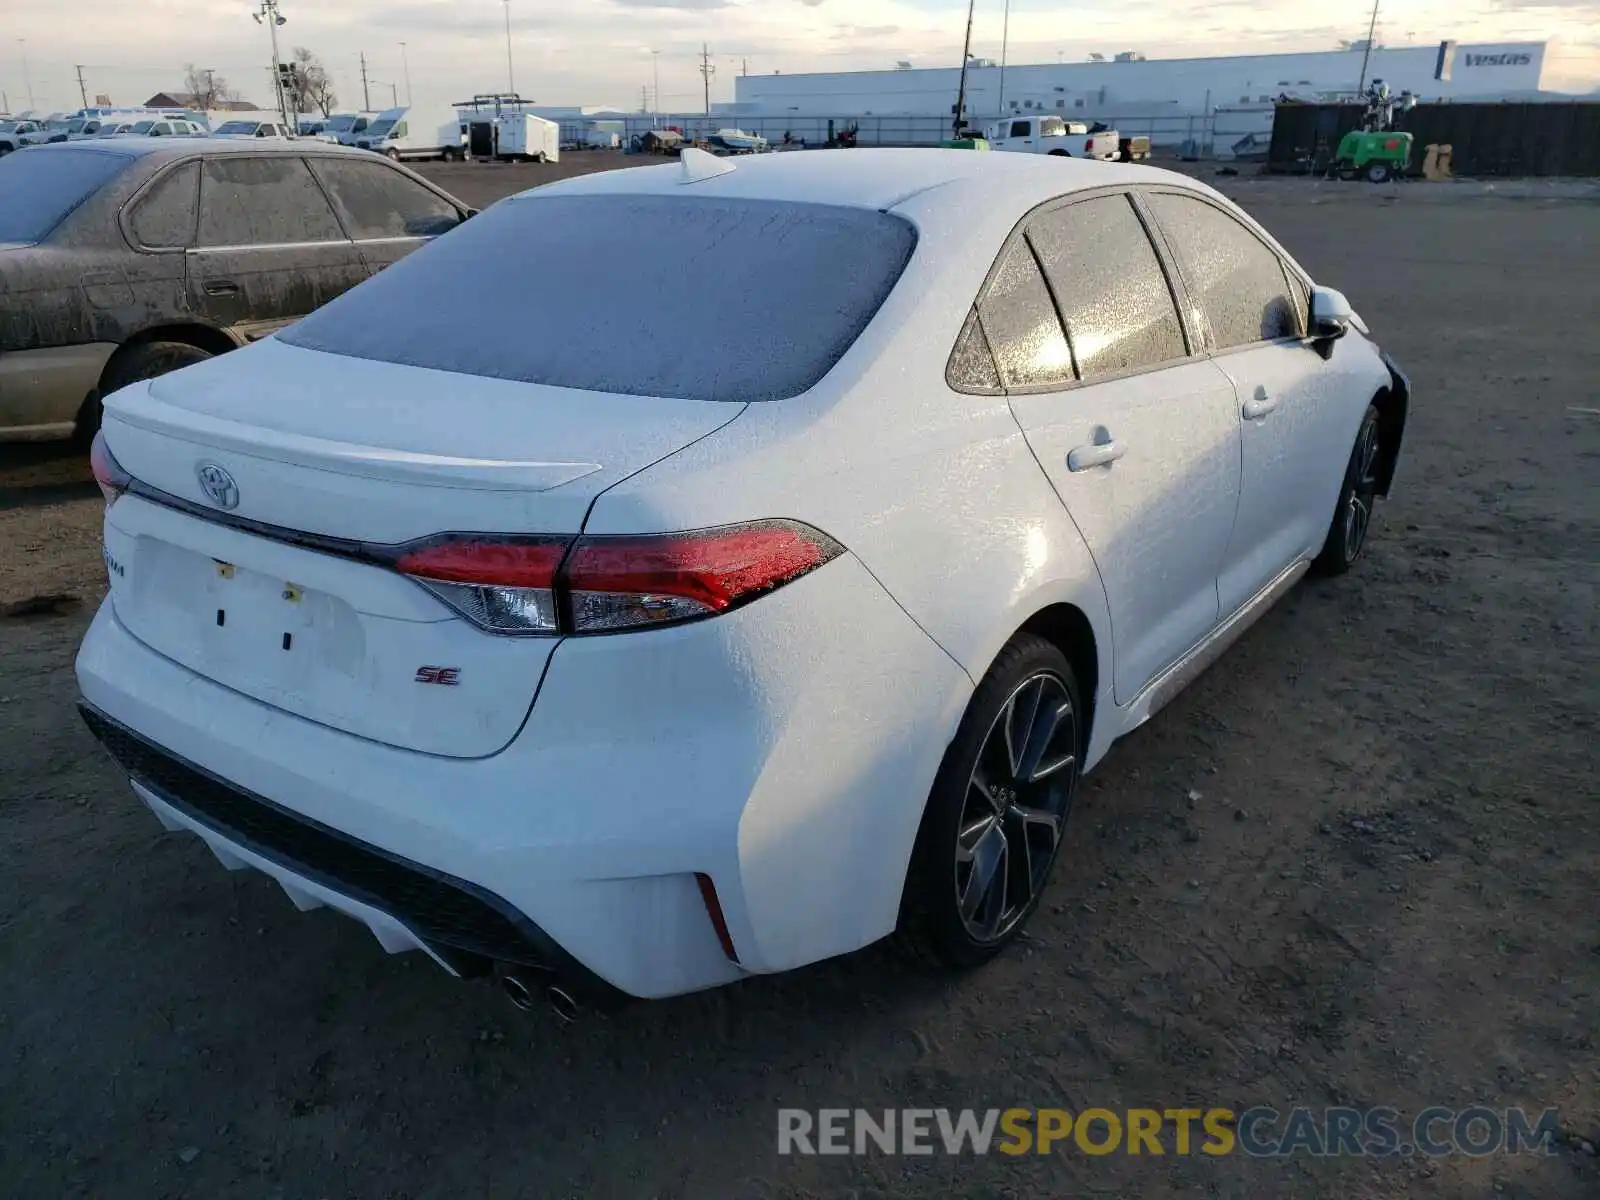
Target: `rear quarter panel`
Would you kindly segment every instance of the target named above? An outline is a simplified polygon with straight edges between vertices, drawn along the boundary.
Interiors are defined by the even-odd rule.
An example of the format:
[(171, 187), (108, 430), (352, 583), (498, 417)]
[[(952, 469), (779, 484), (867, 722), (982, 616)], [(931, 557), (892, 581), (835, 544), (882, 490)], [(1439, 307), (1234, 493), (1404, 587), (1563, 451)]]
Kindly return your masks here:
[[(736, 422), (600, 495), (589, 517), (588, 532), (619, 533), (685, 529), (764, 517), (790, 517), (812, 523), (850, 548), (900, 606), (976, 682), (1020, 625), (1051, 604), (1079, 607), (1095, 631), (1102, 691), (1112, 680), (1110, 630), (1105, 594), (1091, 556), (1030, 451), (1004, 397), (955, 394), (944, 381), (945, 366), (968, 310), (1014, 217), (987, 214), (988, 227), (973, 232), (973, 212), (932, 203), (912, 214), (919, 229), (919, 250), (874, 321), (824, 380), (802, 397), (750, 406)], [(950, 731), (939, 731), (914, 801), (920, 806)]]

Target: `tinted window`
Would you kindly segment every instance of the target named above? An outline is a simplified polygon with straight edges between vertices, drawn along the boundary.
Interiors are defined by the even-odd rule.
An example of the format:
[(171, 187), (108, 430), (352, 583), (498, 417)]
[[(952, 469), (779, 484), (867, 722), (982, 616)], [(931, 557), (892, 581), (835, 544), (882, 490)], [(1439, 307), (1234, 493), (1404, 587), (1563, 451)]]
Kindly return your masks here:
[(151, 248), (185, 248), (193, 244), (196, 224), (199, 182), (199, 163), (189, 162), (167, 172), (138, 200), (128, 222), (137, 244)]
[(46, 238), (67, 215), (108, 181), (128, 167), (132, 160), (119, 154), (85, 149), (50, 148), (25, 150), (0, 157), (0, 243), (32, 243)]
[(1200, 199), (1158, 192), (1147, 198), (1178, 258), (1191, 294), (1207, 313), (1218, 349), (1300, 334), (1298, 319), (1283, 266), (1276, 253), (1234, 218)]
[(278, 336), (295, 345), (358, 357), (578, 389), (704, 400), (759, 401), (793, 396), (817, 382), (855, 341), (897, 282), (914, 247), (916, 233), (906, 221), (878, 211), (802, 203), (642, 195), (533, 196), (503, 200), (441, 240), (430, 243)]
[(947, 370), (947, 381), (952, 388), (963, 391), (984, 391), (997, 390), (1001, 386), (999, 376), (975, 309), (969, 316), (954, 348)]
[(1027, 236), (1033, 244), (1062, 316), (1082, 380), (1184, 357), (1186, 353), (1179, 317), (1165, 276), (1141, 221), (1126, 196), (1111, 196), (1072, 204), (1045, 214), (1031, 222)]
[(297, 157), (253, 156), (227, 156), (206, 161), (198, 243), (203, 247), (266, 245), (341, 240), (344, 236), (327, 201), (303, 161)]
[(406, 175), (378, 162), (344, 161), (329, 159), (313, 159), (313, 168), (327, 190), (350, 236), (358, 240), (380, 238), (437, 236), (460, 224), (460, 214), (453, 205)]
[(1014, 121), (1011, 126), (1011, 131), (1010, 136), (1015, 137), (1027, 137), (1030, 132), (1030, 123), (1025, 120), (1020, 121)]
[(1008, 387), (1033, 386), (1070, 381), (1073, 377), (1071, 357), (1058, 317), (1031, 251), (1024, 240), (1017, 240), (1006, 252), (979, 306), (980, 317), (1004, 385)]

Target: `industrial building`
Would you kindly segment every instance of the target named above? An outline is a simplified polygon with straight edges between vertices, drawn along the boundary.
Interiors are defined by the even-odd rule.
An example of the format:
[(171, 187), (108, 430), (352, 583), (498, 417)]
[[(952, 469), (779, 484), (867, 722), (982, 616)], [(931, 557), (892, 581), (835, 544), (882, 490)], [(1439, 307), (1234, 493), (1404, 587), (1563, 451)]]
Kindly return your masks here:
[[(1383, 79), (1396, 93), (1409, 89), (1422, 100), (1525, 99), (1538, 95), (1548, 43), (1543, 42), (1375, 47), (1368, 57), (1363, 47), (1318, 52), (1177, 59), (1149, 59), (1132, 51), (1109, 59), (1048, 64), (1000, 64), (976, 58), (968, 64), (965, 113), (973, 125), (1015, 113), (1053, 113), (1069, 120), (1104, 121), (1166, 145), (1202, 138), (1223, 148), (1270, 128), (1272, 107), (1277, 99), (1331, 100), (1357, 93), (1366, 56), (1366, 80)], [(716, 109), (721, 115), (770, 127), (774, 119), (809, 126), (819, 118), (861, 119), (864, 131), (886, 117), (899, 129), (925, 128), (933, 136), (953, 119), (961, 67), (917, 69), (904, 64), (895, 70), (833, 73), (750, 75), (735, 78), (736, 102)], [(1443, 57), (1443, 78), (1435, 78)]]

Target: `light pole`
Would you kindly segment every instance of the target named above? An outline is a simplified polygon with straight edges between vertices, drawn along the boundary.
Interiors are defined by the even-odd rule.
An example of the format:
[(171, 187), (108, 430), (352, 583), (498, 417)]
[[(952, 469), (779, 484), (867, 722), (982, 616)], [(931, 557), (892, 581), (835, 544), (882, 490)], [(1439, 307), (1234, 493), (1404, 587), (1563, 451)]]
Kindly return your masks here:
[(391, 108), (398, 108), (398, 90), (396, 84), (377, 80), (369, 80), (370, 83), (379, 87), (388, 86), (391, 88)]
[(1004, 92), (1008, 45), (1009, 27), (1009, 14), (1010, 0), (1006, 0), (1004, 12), (1002, 51), (999, 80), (999, 116), (1004, 119)]
[(412, 88), (409, 73), (409, 68), (406, 42), (402, 40), (399, 44), (402, 53), (403, 75), (407, 93), (408, 106), (413, 103)]
[(1369, 28), (1369, 32), (1364, 49), (1360, 80), (1357, 91), (1359, 96), (1365, 89), (1365, 85), (1379, 7), (1379, 0), (1374, 1)]
[(505, 8), (506, 49), (508, 73), (508, 92), (515, 94), (510, 16), (510, 0), (504, 0)]
[(267, 24), (271, 39), (273, 84), (277, 97), (277, 108), (284, 124), (293, 127), (298, 122), (290, 123), (287, 106), (288, 99), (283, 88), (277, 34), (277, 27), (286, 24), (286, 19), (277, 10), (277, 0), (261, 0), (260, 8), (251, 15), (258, 24)]
[(660, 113), (661, 109), (660, 103), (659, 80), (659, 59), (660, 51), (653, 48), (650, 52), (652, 56), (653, 66), (653, 103), (652, 108), (655, 113)]
[(953, 137), (961, 138), (965, 119), (966, 88), (970, 55), (971, 36), (975, 4), (975, 0), (969, 0), (969, 9), (966, 26), (957, 102), (955, 107), (954, 128)]
[(35, 106), (35, 99), (26, 52), (26, 39), (18, 38), (18, 42), (30, 112)]

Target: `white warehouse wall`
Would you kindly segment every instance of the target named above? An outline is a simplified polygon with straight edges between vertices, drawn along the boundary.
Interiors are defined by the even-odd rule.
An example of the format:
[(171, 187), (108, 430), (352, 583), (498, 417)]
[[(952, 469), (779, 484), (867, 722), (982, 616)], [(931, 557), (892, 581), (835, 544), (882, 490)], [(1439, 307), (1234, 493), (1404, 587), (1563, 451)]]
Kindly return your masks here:
[[(1291, 54), (1121, 62), (1009, 65), (1003, 74), (1006, 111), (1027, 105), (1068, 116), (1148, 110), (1157, 105), (1177, 114), (1199, 114), (1211, 107), (1264, 102), (1284, 92), (1307, 100), (1328, 92), (1354, 92), (1361, 74), (1361, 51), (1329, 51)], [(736, 77), (733, 112), (741, 115), (952, 116), (961, 70), (952, 68)], [(1458, 45), (1451, 81), (1433, 80), (1438, 45), (1379, 49), (1372, 52), (1367, 79), (1382, 78), (1397, 93), (1406, 88), (1425, 99), (1492, 98), (1538, 91), (1547, 47), (1545, 42)], [(968, 119), (977, 122), (1001, 112), (1001, 70), (996, 66), (968, 70)]]

